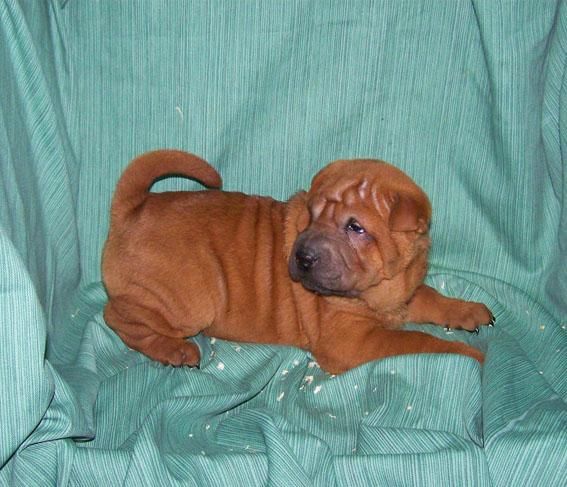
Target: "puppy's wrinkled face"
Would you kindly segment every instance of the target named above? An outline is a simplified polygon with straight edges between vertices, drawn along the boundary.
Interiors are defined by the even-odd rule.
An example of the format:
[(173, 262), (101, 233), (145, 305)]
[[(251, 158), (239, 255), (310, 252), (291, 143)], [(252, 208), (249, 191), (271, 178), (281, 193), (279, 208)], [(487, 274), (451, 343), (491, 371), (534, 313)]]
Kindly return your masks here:
[(396, 232), (402, 232), (411, 237), (403, 237), (402, 241), (410, 241), (427, 232), (431, 213), (429, 201), (421, 189), (406, 175), (394, 167), (380, 160), (335, 161), (317, 174), (307, 195), (309, 222), (306, 228), (298, 234), (289, 258), (289, 272), (293, 280), (301, 282), (305, 288), (320, 294), (354, 297), (385, 279), (390, 279), (403, 270), (404, 254), (412, 251), (399, 244), (401, 240), (393, 237)]

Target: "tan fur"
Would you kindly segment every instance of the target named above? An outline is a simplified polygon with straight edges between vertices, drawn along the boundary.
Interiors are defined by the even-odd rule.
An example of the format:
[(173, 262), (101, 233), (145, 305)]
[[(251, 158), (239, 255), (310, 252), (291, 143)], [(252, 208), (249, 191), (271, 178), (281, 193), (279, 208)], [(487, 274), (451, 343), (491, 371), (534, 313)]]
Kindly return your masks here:
[[(245, 342), (293, 345), (311, 351), (323, 368), (336, 374), (376, 358), (409, 353), (460, 353), (482, 361), (482, 353), (464, 343), (444, 341), (424, 333), (397, 329), (406, 321), (430, 323), (472, 330), (491, 321), (491, 313), (484, 305), (446, 298), (422, 283), (427, 269), (428, 231), (431, 209), (425, 193), (399, 169), (380, 161), (337, 161), (316, 174), (310, 191), (298, 193), (285, 203), (268, 198), (213, 190), (189, 192), (149, 193), (153, 180), (173, 173), (198, 180), (210, 187), (220, 188), (221, 177), (203, 160), (181, 151), (163, 151), (145, 154), (134, 160), (120, 179), (112, 205), (110, 233), (103, 253), (103, 278), (109, 298), (104, 319), (129, 346), (164, 364), (197, 366), (200, 358), (198, 347), (189, 338), (201, 332), (219, 338)], [(317, 269), (308, 270), (297, 254), (307, 246), (317, 249)], [(362, 234), (345, 230), (346, 219), (355, 217), (366, 224)]]

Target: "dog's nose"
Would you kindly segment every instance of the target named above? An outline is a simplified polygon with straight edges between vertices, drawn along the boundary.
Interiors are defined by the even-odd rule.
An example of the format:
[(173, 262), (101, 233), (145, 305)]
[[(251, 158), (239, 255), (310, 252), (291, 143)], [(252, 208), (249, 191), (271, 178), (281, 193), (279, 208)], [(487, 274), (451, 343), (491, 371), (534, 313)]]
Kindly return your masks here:
[(295, 256), (298, 267), (304, 271), (309, 271), (315, 266), (319, 259), (318, 255), (311, 249), (306, 249), (304, 248), (297, 251)]

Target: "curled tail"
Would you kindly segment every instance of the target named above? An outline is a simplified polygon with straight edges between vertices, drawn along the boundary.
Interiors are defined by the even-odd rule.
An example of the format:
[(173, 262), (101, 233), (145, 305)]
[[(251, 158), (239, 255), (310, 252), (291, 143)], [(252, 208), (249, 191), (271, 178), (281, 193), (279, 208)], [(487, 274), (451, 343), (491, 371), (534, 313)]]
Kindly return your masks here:
[(155, 180), (167, 176), (182, 176), (195, 180), (208, 187), (218, 189), (222, 186), (222, 180), (217, 171), (204, 160), (192, 154), (176, 150), (159, 150), (143, 154), (132, 161), (123, 173), (117, 184), (112, 203), (112, 217), (116, 219), (126, 215), (133, 211), (145, 201), (149, 193), (149, 189)]

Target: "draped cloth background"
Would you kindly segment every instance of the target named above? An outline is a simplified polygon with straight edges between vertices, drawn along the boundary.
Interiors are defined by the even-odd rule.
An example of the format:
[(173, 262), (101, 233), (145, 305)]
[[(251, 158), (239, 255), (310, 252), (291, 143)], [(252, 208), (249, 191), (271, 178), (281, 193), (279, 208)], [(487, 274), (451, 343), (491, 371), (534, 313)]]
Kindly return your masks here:
[[(567, 3), (560, 0), (275, 1), (89, 0), (5, 0), (0, 3), (0, 437), (0, 485), (475, 485), (563, 485), (567, 476), (567, 164)], [(134, 155), (159, 147), (181, 148), (203, 156), (222, 172), (225, 188), (285, 198), (309, 184), (311, 176), (326, 163), (336, 158), (371, 157), (389, 160), (410, 174), (429, 193), (434, 209), (429, 283), (444, 293), (487, 302), (497, 316), (497, 326), (475, 335), (426, 328), (444, 338), (466, 340), (488, 353), (483, 369), (467, 358), (447, 355), (404, 356), (370, 363), (335, 378), (321, 371), (308, 354), (294, 348), (248, 345), (198, 337), (204, 359), (200, 371), (159, 366), (127, 348), (103, 322), (101, 311), (106, 299), (100, 276), (100, 253), (107, 232), (110, 198), (120, 172)], [(156, 184), (155, 190), (197, 188), (195, 184), (176, 179)]]

